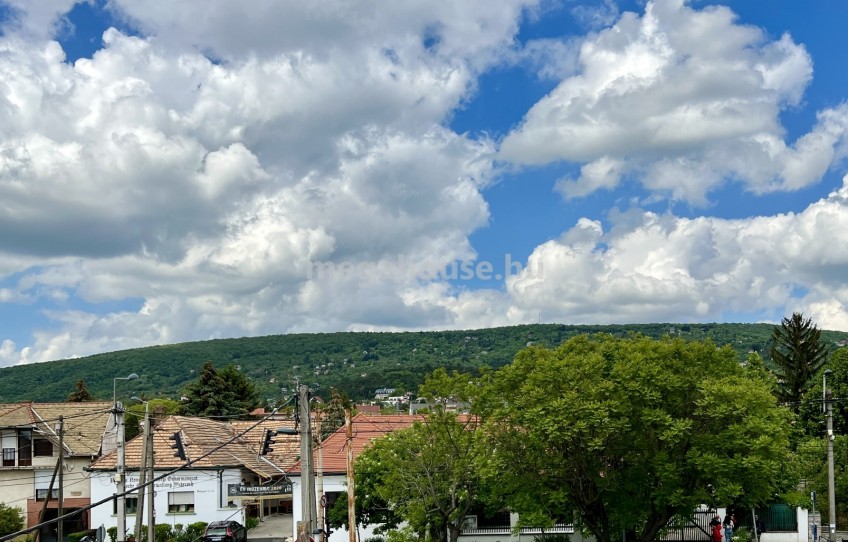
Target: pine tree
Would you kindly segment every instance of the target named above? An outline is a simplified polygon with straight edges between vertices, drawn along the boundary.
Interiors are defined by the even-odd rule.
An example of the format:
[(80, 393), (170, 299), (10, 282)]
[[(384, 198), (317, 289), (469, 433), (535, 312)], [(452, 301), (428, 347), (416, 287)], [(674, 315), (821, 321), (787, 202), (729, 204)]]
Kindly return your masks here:
[(74, 391), (70, 393), (67, 399), (68, 402), (86, 402), (91, 401), (94, 399), (90, 392), (88, 391), (84, 380), (81, 379), (75, 383), (75, 387)]
[(792, 316), (783, 318), (780, 326), (773, 328), (770, 356), (777, 368), (777, 374), (780, 379), (779, 386), (779, 397), (791, 405), (793, 410), (797, 412), (801, 397), (811, 384), (811, 380), (826, 360), (828, 355), (827, 347), (820, 339), (821, 332), (812, 322), (811, 318), (804, 318), (802, 314), (795, 312)]
[(253, 384), (240, 372), (233, 367), (229, 366), (219, 371), (214, 368), (210, 360), (204, 364), (197, 381), (188, 384), (184, 391), (185, 399), (180, 408), (180, 414), (194, 416), (226, 416), (241, 417), (246, 416), (259, 405), (258, 394)]

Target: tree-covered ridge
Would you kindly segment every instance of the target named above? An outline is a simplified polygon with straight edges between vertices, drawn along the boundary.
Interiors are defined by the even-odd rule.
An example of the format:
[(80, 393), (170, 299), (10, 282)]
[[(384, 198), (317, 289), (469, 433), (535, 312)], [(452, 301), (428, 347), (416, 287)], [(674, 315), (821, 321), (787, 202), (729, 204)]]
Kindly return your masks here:
[[(535, 324), (476, 330), (384, 333), (351, 332), (277, 335), (260, 337), (212, 340), (125, 350), (72, 359), (0, 369), (0, 401), (63, 401), (82, 378), (89, 392), (97, 399), (111, 399), (114, 379), (134, 372), (142, 376), (137, 380), (118, 383), (118, 394), (125, 399), (131, 395), (178, 398), (185, 386), (197, 379), (204, 363), (210, 360), (217, 369), (233, 366), (255, 384), (261, 400), (273, 400), (292, 393), (297, 378), (309, 384), (318, 383), (325, 391), (331, 387), (341, 390), (354, 400), (372, 397), (375, 390), (386, 386), (415, 392), (426, 375), (438, 368), (475, 372), (482, 366), (498, 368), (511, 362), (520, 349), (532, 344), (553, 348), (579, 334), (606, 333), (622, 337), (635, 332), (654, 339), (667, 335), (688, 340), (710, 339), (718, 345), (731, 345), (742, 361), (751, 350), (767, 356), (774, 326), (770, 324), (666, 324), (588, 325)], [(821, 340), (833, 350), (839, 341), (848, 341), (848, 333), (822, 330)]]

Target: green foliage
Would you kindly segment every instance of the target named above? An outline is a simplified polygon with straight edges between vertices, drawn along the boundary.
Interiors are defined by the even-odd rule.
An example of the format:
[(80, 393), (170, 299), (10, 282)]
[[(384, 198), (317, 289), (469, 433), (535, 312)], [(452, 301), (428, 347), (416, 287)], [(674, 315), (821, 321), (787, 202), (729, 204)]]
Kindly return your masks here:
[[(134, 402), (128, 405), (124, 405), (126, 410), (125, 419), (125, 437), (128, 441), (141, 433), (142, 429), (141, 427), (144, 419), (145, 409), (145, 404)], [(161, 419), (170, 415), (176, 414), (179, 410), (180, 404), (176, 401), (168, 399), (150, 399), (148, 407), (152, 419)]]
[(24, 525), (24, 520), (21, 511), (16, 507), (8, 505), (5, 503), (0, 503), (0, 536), (4, 536), (21, 530)]
[(420, 537), (408, 526), (406, 526), (401, 529), (393, 530), (386, 531), (386, 542), (420, 542)]
[(691, 512), (697, 505), (734, 502), (747, 507), (760, 504), (796, 482), (784, 477), (789, 459), (788, 436), (791, 414), (778, 404), (758, 372), (744, 369), (731, 348), (718, 348), (710, 342), (688, 342), (667, 338), (658, 340), (637, 336), (627, 339), (598, 335), (575, 337), (554, 350), (535, 346), (520, 352), (513, 364), (498, 371), (484, 389), (483, 413), (494, 459), (488, 475), (499, 482), (495, 487), (506, 505), (520, 514), (522, 523), (550, 521), (565, 510), (579, 509), (580, 519), (600, 542), (609, 542), (624, 530), (634, 530), (637, 540), (651, 542), (674, 515)]
[(833, 399), (844, 399), (832, 401), (833, 419), (833, 426), (835, 434), (843, 435), (848, 434), (848, 401), (843, 400), (848, 398), (848, 348), (840, 348), (833, 353), (828, 361), (814, 378), (812, 384), (803, 397), (799, 411), (800, 424), (805, 434), (810, 437), (823, 437), (826, 427), (826, 416), (823, 406), (822, 387), (824, 370), (828, 368), (832, 370), (832, 374), (827, 377), (827, 388), (831, 391)]
[(109, 538), (110, 542), (116, 542), (117, 538), (117, 527), (116, 526), (107, 528), (107, 534)]
[(245, 524), (246, 523), (245, 527), (249, 530), (254, 528), (258, 526), (259, 524), (259, 519), (255, 517), (248, 517), (247, 516)]
[[(83, 374), (88, 389), (96, 399), (112, 401), (113, 377), (125, 377), (129, 371), (139, 373), (140, 379), (121, 383), (118, 388), (119, 398), (124, 401), (133, 395), (150, 399), (169, 398), (178, 400), (184, 387), (195, 380), (203, 364), (212, 359), (216, 367), (241, 366), (241, 372), (256, 388), (262, 401), (274, 401), (291, 393), (296, 377), (320, 384), (323, 389), (335, 388), (355, 400), (371, 398), (377, 388), (386, 387), (416, 391), (425, 376), (439, 367), (477, 375), (483, 367), (497, 368), (510, 363), (518, 352), (529, 343), (553, 348), (574, 336), (587, 333), (606, 333), (621, 337), (636, 333), (656, 338), (668, 335), (689, 340), (711, 339), (714, 343), (733, 347), (740, 362), (752, 351), (766, 354), (774, 326), (767, 324), (682, 324), (592, 325), (535, 324), (497, 328), (459, 331), (384, 333), (347, 332), (343, 333), (295, 334), (192, 342), (126, 350), (73, 359), (0, 368), (0, 394), (6, 402), (29, 400), (40, 402), (66, 400), (69, 391)], [(821, 331), (822, 341), (834, 348), (837, 341), (848, 339), (848, 332)], [(363, 360), (363, 350), (374, 354), (375, 359)]]
[(240, 372), (231, 365), (221, 370), (216, 370), (210, 361), (206, 361), (203, 367), (197, 381), (191, 383), (185, 387), (184, 395), (187, 399), (180, 404), (179, 413), (183, 415), (194, 416), (246, 416), (259, 405), (258, 395), (252, 383)]
[[(796, 455), (801, 475), (806, 481), (806, 490), (816, 490), (818, 496), (819, 510), (824, 524), (829, 523), (827, 500), (828, 491), (827, 480), (828, 475), (827, 462), (827, 441), (823, 438), (811, 438), (799, 444)], [(848, 435), (837, 435), (834, 440), (834, 480), (835, 484), (837, 524), (841, 527), (848, 524), (848, 500), (839, 497), (848, 494)], [(809, 500), (805, 504), (809, 507)]]
[(744, 527), (739, 527), (733, 531), (732, 542), (753, 542), (753, 532)]
[[(167, 524), (155, 524), (154, 528), (154, 532), (155, 542), (168, 542), (174, 538), (171, 525)], [(146, 529), (142, 531), (146, 533)]]
[(781, 380), (779, 387), (780, 397), (791, 405), (797, 413), (802, 395), (809, 387), (812, 377), (821, 367), (827, 358), (828, 348), (821, 340), (821, 334), (810, 318), (804, 319), (803, 315), (797, 312), (783, 319), (780, 326), (774, 328), (772, 335), (772, 342), (769, 353), (771, 359), (776, 366), (777, 373)]
[(425, 422), (416, 422), (412, 427), (392, 433), (376, 441), (357, 458), (355, 468), (357, 475), (357, 494), (366, 496), (362, 499), (362, 507), (369, 515), (370, 523), (390, 524), (393, 529), (401, 518), (415, 531), (428, 534), (432, 540), (444, 541), (447, 533), (451, 542), (455, 542), (459, 533), (459, 527), (466, 513), (475, 500), (481, 485), (480, 464), (485, 455), (480, 436), (474, 431), (473, 422), (460, 420), (455, 414), (438, 411), (426, 416)]
[(96, 532), (96, 530), (89, 529), (89, 530), (82, 531), (71, 533), (67, 535), (68, 542), (79, 542), (80, 539), (88, 535), (94, 535)]

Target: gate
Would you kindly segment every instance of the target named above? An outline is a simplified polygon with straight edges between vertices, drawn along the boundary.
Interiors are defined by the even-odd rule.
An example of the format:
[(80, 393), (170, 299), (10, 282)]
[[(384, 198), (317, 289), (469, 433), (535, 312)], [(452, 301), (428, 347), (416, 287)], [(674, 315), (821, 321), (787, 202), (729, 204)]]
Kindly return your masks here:
[(717, 513), (713, 510), (696, 510), (689, 516), (679, 516), (671, 520), (666, 527), (667, 530), (657, 538), (658, 542), (711, 542), (711, 529), (709, 524), (711, 520)]

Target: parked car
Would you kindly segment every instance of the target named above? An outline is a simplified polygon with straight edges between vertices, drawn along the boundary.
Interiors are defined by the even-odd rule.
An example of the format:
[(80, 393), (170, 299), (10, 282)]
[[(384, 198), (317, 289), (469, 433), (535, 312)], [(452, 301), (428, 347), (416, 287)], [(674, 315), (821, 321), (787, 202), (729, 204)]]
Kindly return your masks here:
[(239, 523), (235, 521), (215, 521), (208, 524), (202, 538), (202, 542), (247, 542), (247, 529)]

